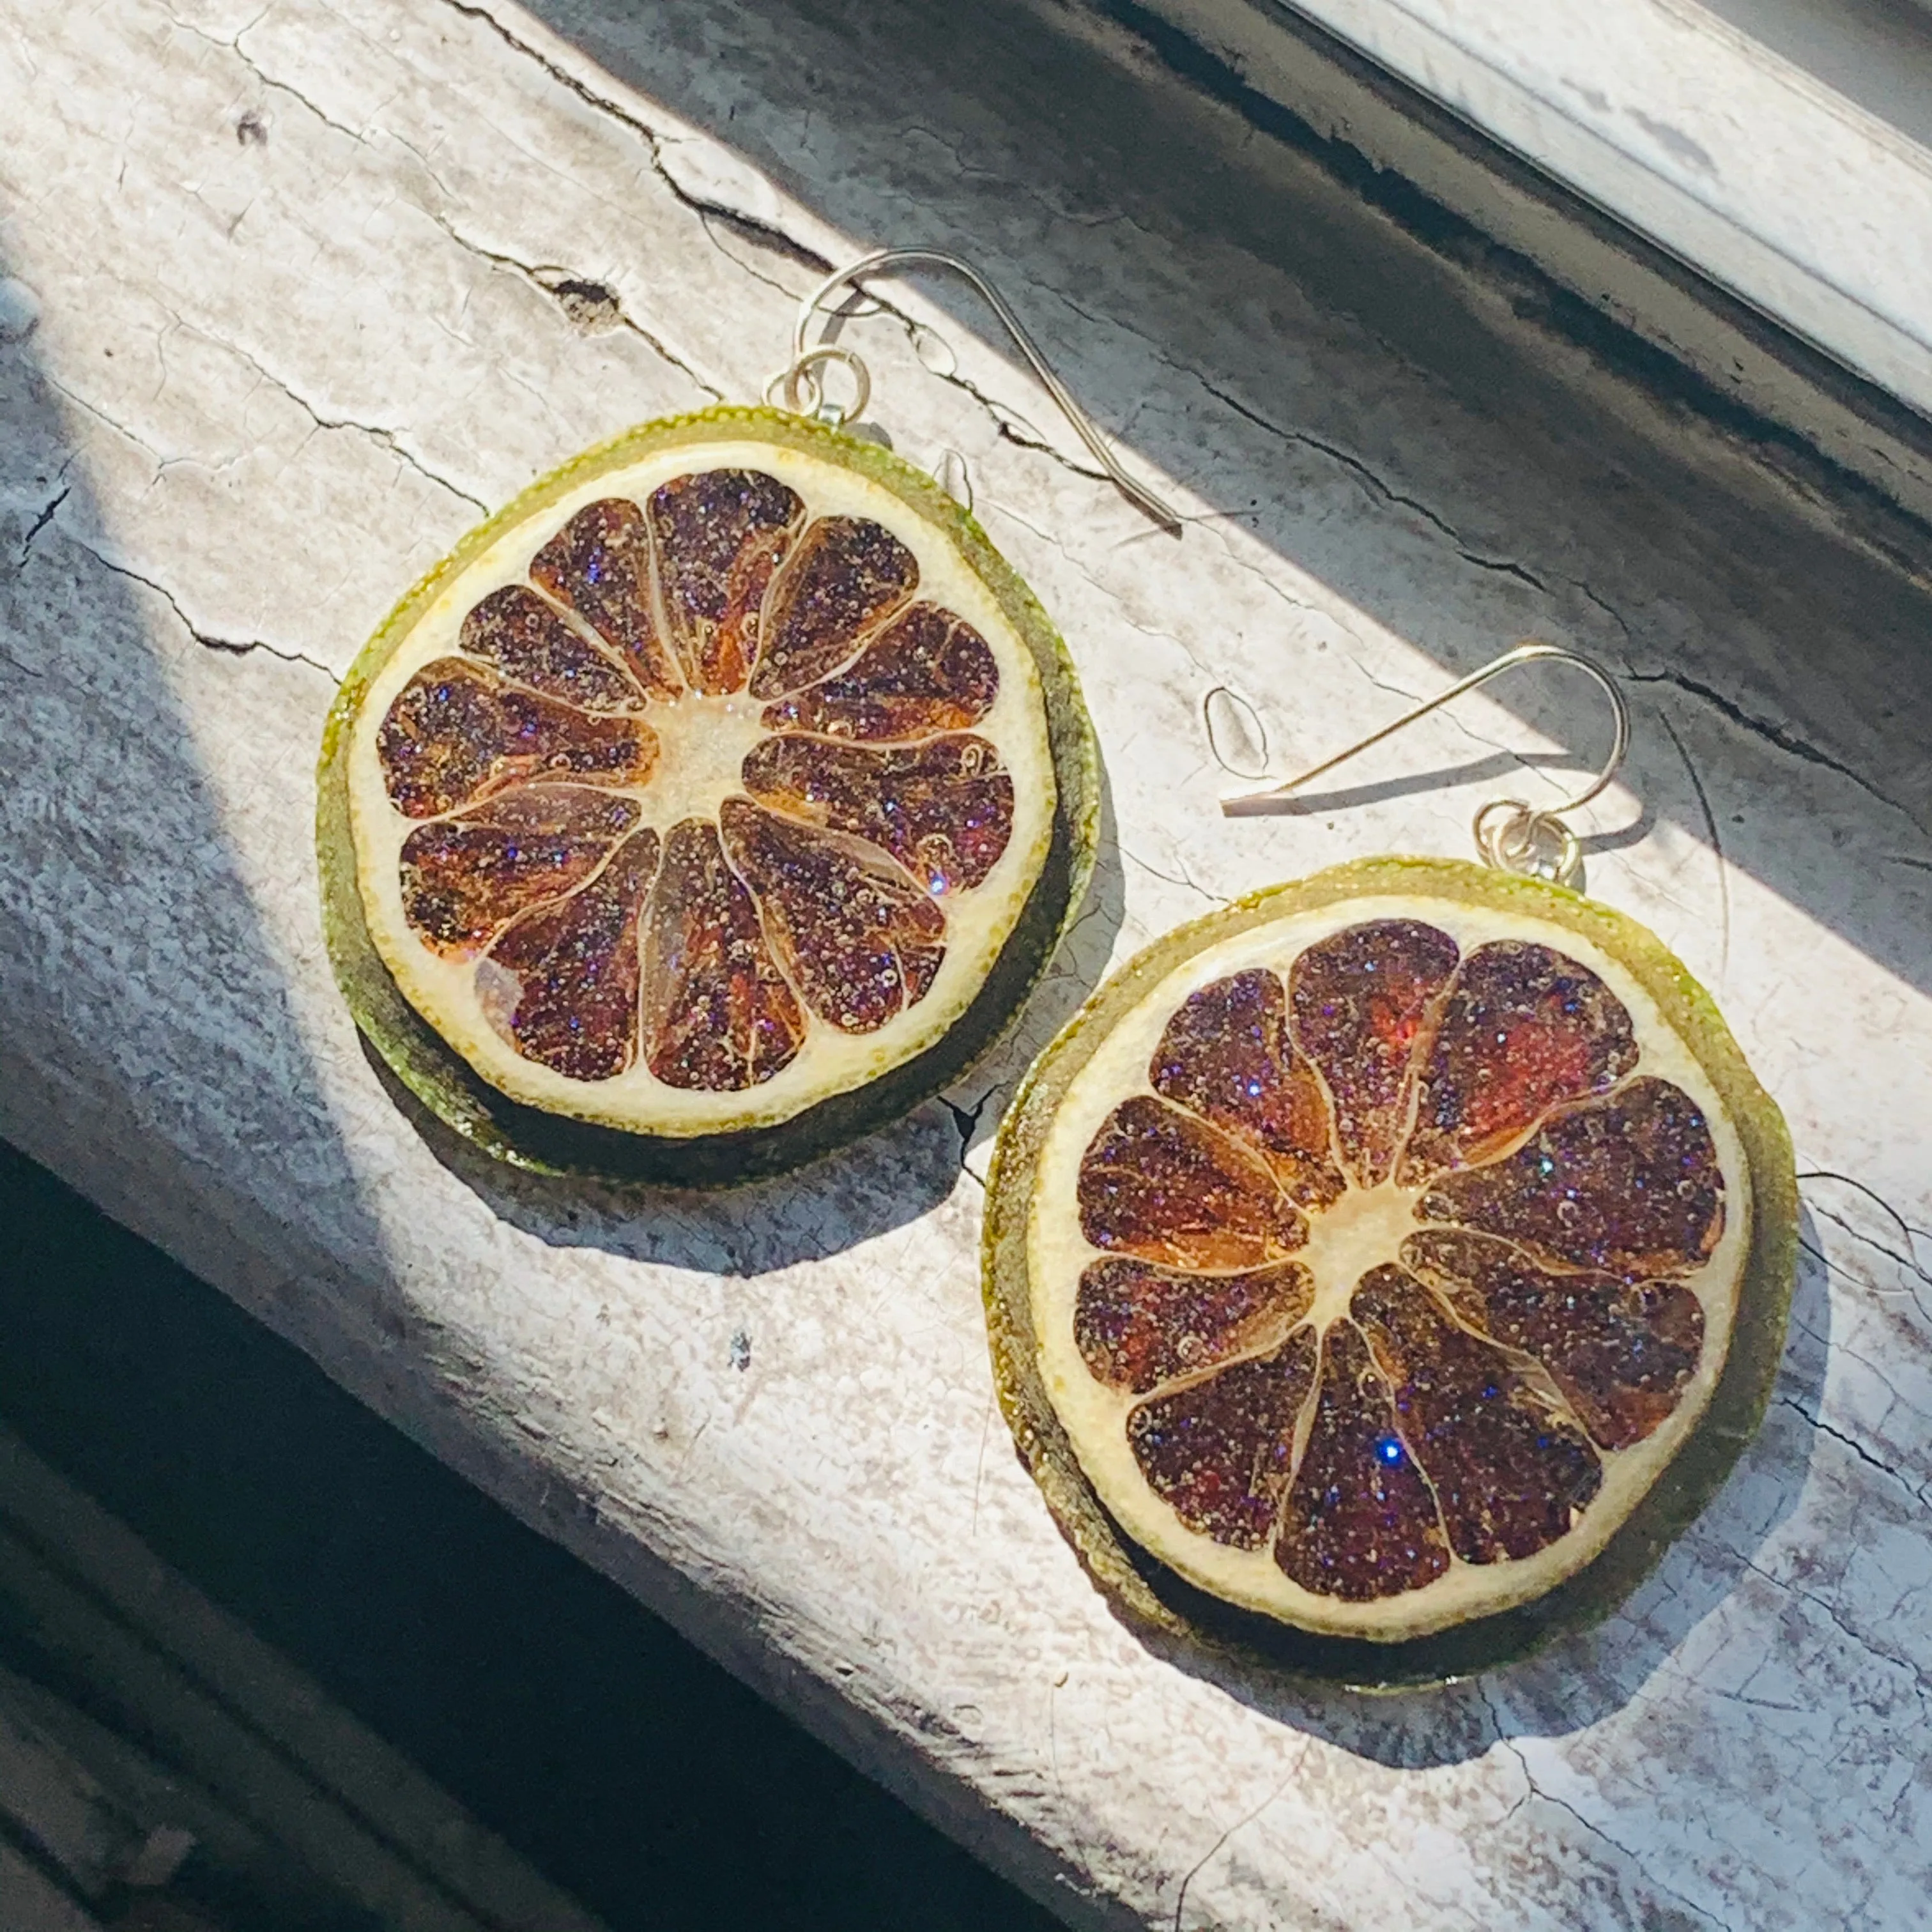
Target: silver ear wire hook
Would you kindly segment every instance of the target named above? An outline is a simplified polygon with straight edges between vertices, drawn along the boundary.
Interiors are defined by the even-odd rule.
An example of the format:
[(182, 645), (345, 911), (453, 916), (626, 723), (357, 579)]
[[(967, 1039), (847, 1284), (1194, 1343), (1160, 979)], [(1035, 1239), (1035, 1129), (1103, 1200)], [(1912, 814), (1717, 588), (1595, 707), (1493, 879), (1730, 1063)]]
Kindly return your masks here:
[[(951, 272), (965, 280), (991, 308), (1092, 455), (1123, 494), (1164, 530), (1178, 535), (1184, 526), (1177, 513), (1124, 470), (1005, 299), (971, 264), (950, 253), (925, 248), (874, 250), (826, 278), (801, 304), (795, 328), (793, 362), (766, 386), (768, 399), (778, 390), (786, 406), (836, 426), (859, 414), (869, 392), (869, 379), (862, 362), (852, 352), (827, 344), (808, 350), (807, 339), (814, 318), (836, 292), (872, 274), (908, 267), (938, 268)], [(852, 403), (844, 407), (828, 403), (818, 371), (832, 360), (844, 364), (854, 375), (858, 392)]]
[(1223, 796), (1220, 805), (1227, 817), (1267, 813), (1275, 802), (1491, 680), (1520, 665), (1540, 661), (1559, 662), (1582, 670), (1594, 680), (1610, 702), (1613, 718), (1613, 742), (1594, 779), (1574, 796), (1556, 805), (1535, 809), (1520, 800), (1501, 799), (1489, 801), (1475, 814), (1472, 830), (1484, 862), (1496, 868), (1544, 877), (1564, 885), (1572, 884), (1580, 870), (1582, 854), (1576, 835), (1561, 818), (1595, 800), (1612, 782), (1626, 756), (1630, 734), (1628, 707), (1611, 674), (1589, 657), (1556, 645), (1534, 640), (1522, 643), (1358, 742), (1292, 778)]

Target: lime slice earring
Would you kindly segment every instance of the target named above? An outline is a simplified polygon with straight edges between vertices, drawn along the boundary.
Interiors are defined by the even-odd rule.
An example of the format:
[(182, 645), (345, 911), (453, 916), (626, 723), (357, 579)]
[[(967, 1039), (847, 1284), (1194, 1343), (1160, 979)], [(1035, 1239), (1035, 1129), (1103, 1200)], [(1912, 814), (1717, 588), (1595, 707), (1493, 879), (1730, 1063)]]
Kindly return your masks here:
[(1125, 474), (996, 290), (956, 256), (903, 249), (872, 254), (827, 279), (800, 311), (791, 362), (771, 382), (766, 407), (722, 407), (628, 430), (541, 479), (467, 537), (399, 604), (356, 661), (329, 718), (320, 766), (318, 841), (326, 935), (338, 982), (362, 1034), (403, 1087), (448, 1128), (494, 1156), (538, 1170), (709, 1185), (781, 1171), (851, 1141), (959, 1078), (1010, 1024), (1076, 910), (1093, 865), (1099, 789), (1094, 739), (1070, 662), (1048, 617), (958, 501), (853, 425), (872, 391), (866, 364), (848, 348), (807, 340), (826, 302), (875, 272), (933, 266), (963, 275), (990, 304), (1084, 440), (1134, 502), (1172, 527), (1172, 512)]
[(1613, 677), (1588, 658), (1526, 643), (1311, 771), (1224, 800), (1229, 815), (1252, 814), (1490, 678), (1532, 662), (1562, 662), (1592, 678), (1612, 708), (1612, 752), (1592, 783), (1555, 808), (1498, 800), (1475, 816), (1479, 862), (1396, 857), (1360, 861), (1258, 892), (1159, 939), (1105, 984), (1037, 1060), (1000, 1130), (989, 1181), (983, 1267), (992, 1353), (1004, 1412), (1048, 1502), (1095, 1580), (1136, 1622), (1170, 1637), (1262, 1654), (1301, 1676), (1374, 1688), (1436, 1682), (1505, 1662), (1614, 1609), (1705, 1504), (1760, 1422), (1780, 1353), (1796, 1262), (1797, 1198), (1789, 1136), (1708, 997), (1652, 933), (1576, 890), (1582, 849), (1564, 818), (1609, 785), (1629, 743), (1629, 716)]

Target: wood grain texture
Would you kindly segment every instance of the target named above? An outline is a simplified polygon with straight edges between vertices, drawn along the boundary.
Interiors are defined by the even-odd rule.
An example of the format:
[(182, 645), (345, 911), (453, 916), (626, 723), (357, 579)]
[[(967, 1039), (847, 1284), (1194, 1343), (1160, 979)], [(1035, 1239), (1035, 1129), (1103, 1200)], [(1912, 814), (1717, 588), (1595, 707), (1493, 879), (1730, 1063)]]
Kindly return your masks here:
[[(1924, 1069), (1932, 1064), (1932, 614), (1922, 587), (1778, 484), (1754, 454), (1516, 324), (1503, 290), (1406, 241), (1330, 178), (1071, 14), (812, 0), (788, 7), (322, 0), (8, 0), (0, 44), (0, 683), (10, 722), (0, 803), (0, 1130), (225, 1288), (446, 1460), (663, 1610), (708, 1648), (1078, 1924), (1182, 1928), (1886, 1924), (1926, 1922), (1932, 1786), (1922, 1746), (1932, 1650), (1932, 1300)], [(1798, 1140), (1812, 1249), (1772, 1420), (1710, 1510), (1622, 1616), (1520, 1670), (1412, 1701), (1321, 1700), (1154, 1655), (1106, 1612), (1014, 1457), (993, 1408), (974, 1265), (984, 1143), (1018, 1071), (1112, 959), (1210, 903), (1358, 854), (1463, 852), (1474, 805), (1501, 790), (1550, 796), (1601, 728), (1560, 679), (1522, 678), (1426, 724), (1301, 817), (1223, 822), (1197, 708), (1216, 682), (1254, 701), (1279, 769), (1322, 754), (1526, 632), (1589, 648), (1636, 680), (1637, 751), (1591, 825), (1590, 888), (1652, 926), (1714, 992)], [(1178, 542), (1156, 533), (1100, 480), (966, 299), (902, 291), (845, 334), (873, 364), (879, 418), (914, 463), (964, 455), (984, 524), (1059, 621), (1081, 668), (1111, 776), (1113, 838), (1090, 911), (988, 1078), (817, 1171), (717, 1200), (576, 1190), (510, 1176), (414, 1124), (361, 1054), (322, 958), (310, 845), (314, 751), (336, 677), (406, 584), (535, 473), (632, 421), (759, 392), (823, 260), (930, 238), (964, 249), (1012, 297), (1083, 400), (1190, 519)]]

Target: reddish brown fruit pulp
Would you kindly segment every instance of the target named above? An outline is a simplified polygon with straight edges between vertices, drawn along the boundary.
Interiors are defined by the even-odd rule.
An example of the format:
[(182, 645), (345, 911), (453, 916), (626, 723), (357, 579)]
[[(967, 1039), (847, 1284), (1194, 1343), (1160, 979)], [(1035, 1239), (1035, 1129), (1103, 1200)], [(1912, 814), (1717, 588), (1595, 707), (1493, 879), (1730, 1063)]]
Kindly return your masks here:
[(897, 536), (862, 517), (810, 514), (790, 487), (756, 470), (720, 468), (673, 478), (639, 502), (613, 496), (581, 507), (533, 554), (524, 580), (494, 589), (467, 612), (454, 652), (422, 666), (388, 706), (376, 737), (381, 778), (394, 810), (416, 823), (400, 851), (403, 916), (427, 951), (470, 970), (481, 1012), (516, 1054), (575, 1082), (603, 1082), (641, 1064), (667, 1087), (726, 1094), (760, 1085), (794, 1059), (814, 1022), (848, 1035), (874, 1033), (926, 997), (946, 956), (952, 908), (988, 879), (1012, 838), (1014, 784), (994, 743), (974, 732), (1000, 694), (994, 653), (964, 618), (920, 595), (918, 563)]
[(1114, 1106), (1079, 1161), (1076, 1211), (1088, 1250), (1072, 1306), (1074, 1346), (1094, 1381), (1133, 1400), (1120, 1412), (1133, 1467), (1188, 1533), (1232, 1550), (1264, 1552), (1289, 1582), (1322, 1598), (1365, 1604), (1426, 1587), (1451, 1568), (1530, 1558), (1576, 1528), (1606, 1479), (1606, 1460), (1649, 1438), (1672, 1413), (1700, 1367), (1706, 1316), (1688, 1281), (1710, 1260), (1726, 1223), (1724, 1178), (1708, 1123), (1682, 1088), (1645, 1071), (1628, 1011), (1595, 973), (1546, 944), (1502, 938), (1468, 948), (1422, 920), (1376, 920), (1310, 944), (1286, 971), (1246, 969), (1202, 987), (1172, 1013), (1139, 1093)]

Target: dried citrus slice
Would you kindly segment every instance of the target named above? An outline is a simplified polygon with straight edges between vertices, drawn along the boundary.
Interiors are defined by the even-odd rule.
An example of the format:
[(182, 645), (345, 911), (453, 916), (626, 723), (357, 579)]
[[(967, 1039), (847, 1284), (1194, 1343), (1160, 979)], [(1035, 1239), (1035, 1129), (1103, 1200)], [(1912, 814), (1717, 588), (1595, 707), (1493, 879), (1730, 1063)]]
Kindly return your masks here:
[[(332, 953), (364, 1033), (431, 1109), (495, 1151), (532, 1162), (698, 1180), (737, 1179), (820, 1153), (955, 1078), (1015, 1011), (1072, 910), (1090, 866), (1096, 790), (1090, 735), (1064, 650), (1030, 598), (953, 501), (885, 450), (770, 410), (723, 410), (632, 433), (543, 481), (476, 533), (406, 601), (358, 661), (333, 715), (322, 770), (321, 847)], [(656, 1153), (626, 1153), (622, 1136), (648, 1138)]]
[(1338, 1643), (1356, 1674), (1369, 1648), (1480, 1630), (1400, 1669), (1487, 1661), (1609, 1606), (1700, 1504), (1761, 1414), (1790, 1290), (1796, 1200), (1789, 1142), (1710, 1003), (1657, 940), (1627, 920), (1563, 890), (1454, 863), (1393, 860), (1349, 867), (1261, 896), (1163, 940), (1100, 992), (1042, 1058), (1001, 1133), (986, 1235), (988, 1299), (1004, 1399), (1035, 1471), (1095, 1571), (1158, 1623), (1186, 1617), (1162, 1571), (1224, 1603)]

